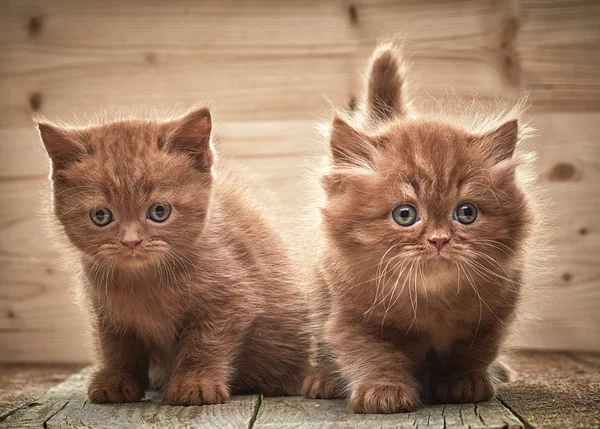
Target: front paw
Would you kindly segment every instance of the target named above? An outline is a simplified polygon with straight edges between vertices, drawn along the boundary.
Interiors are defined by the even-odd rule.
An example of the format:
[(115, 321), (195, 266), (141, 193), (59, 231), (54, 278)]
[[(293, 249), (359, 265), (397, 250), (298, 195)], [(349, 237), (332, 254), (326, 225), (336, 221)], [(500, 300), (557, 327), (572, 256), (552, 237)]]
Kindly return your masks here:
[(374, 414), (381, 413), (383, 414), (413, 411), (421, 407), (421, 401), (417, 387), (406, 384), (394, 384), (375, 382), (366, 382), (358, 385), (352, 392), (350, 399), (350, 405), (353, 412), (358, 413)]
[(333, 376), (330, 370), (326, 368), (314, 368), (305, 379), (303, 384), (302, 391), (303, 396), (310, 399), (333, 399), (342, 397), (337, 381)]
[(435, 395), (439, 402), (444, 403), (470, 403), (490, 400), (495, 393), (492, 381), (487, 373), (474, 373), (450, 379), (441, 380), (435, 389)]
[(93, 374), (91, 382), (88, 389), (88, 396), (91, 402), (96, 403), (116, 403), (135, 402), (141, 400), (145, 393), (146, 386), (130, 374), (106, 369), (102, 369)]
[(168, 385), (166, 398), (168, 403), (175, 405), (202, 405), (223, 404), (230, 401), (230, 392), (225, 382), (210, 376), (203, 375), (193, 372), (188, 372), (174, 375)]

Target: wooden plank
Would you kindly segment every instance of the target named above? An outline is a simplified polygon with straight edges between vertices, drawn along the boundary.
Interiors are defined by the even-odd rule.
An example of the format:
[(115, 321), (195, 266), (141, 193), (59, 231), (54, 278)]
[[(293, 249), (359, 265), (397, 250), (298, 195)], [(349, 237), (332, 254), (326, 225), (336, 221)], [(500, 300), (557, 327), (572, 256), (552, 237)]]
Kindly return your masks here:
[(517, 328), (513, 343), (517, 347), (559, 349), (600, 350), (600, 315), (596, 308), (600, 298), (600, 267), (597, 263), (597, 236), (600, 223), (600, 196), (596, 190), (600, 177), (600, 118), (595, 114), (546, 114), (533, 116), (532, 123), (538, 130), (529, 146), (538, 152), (537, 170), (544, 185), (548, 188), (551, 205), (549, 209), (551, 221), (549, 226), (556, 258), (539, 273), (539, 279), (530, 279), (521, 312), (525, 319)]
[[(361, 88), (361, 74), (370, 51), (382, 35), (394, 36), (400, 28), (409, 41), (410, 60), (414, 65), (415, 88), (419, 94), (444, 94), (450, 85), (461, 95), (479, 92), (488, 96), (514, 97), (519, 89), (505, 79), (498, 66), (504, 30), (513, 11), (502, 3), (476, 0), (413, 2), (358, 2), (351, 5), (341, 0), (301, 3), (268, 1), (245, 3), (212, 1), (192, 5), (185, 1), (167, 6), (156, 1), (146, 3), (143, 9), (114, 0), (103, 3), (66, 1), (48, 3), (40, 0), (9, 2), (1, 19), (3, 30), (0, 34), (0, 90), (5, 95), (0, 102), (0, 128), (27, 125), (32, 110), (59, 117), (74, 108), (87, 112), (106, 104), (132, 105), (141, 103), (172, 104), (179, 101), (216, 100), (215, 109), (229, 120), (309, 119), (328, 99), (343, 104)], [(130, 25), (135, 15), (135, 26)]]
[(521, 351), (512, 360), (513, 369), (517, 371), (518, 379), (501, 390), (498, 396), (504, 404), (528, 423), (528, 427), (543, 428), (573, 428), (590, 429), (600, 424), (600, 354), (576, 354), (531, 352)]
[(534, 96), (537, 110), (557, 109), (573, 111), (598, 110), (600, 106), (600, 24), (600, 3), (593, 0), (520, 0), (520, 27), (517, 39), (517, 44), (523, 72), (522, 83), (526, 88), (531, 89)]
[(248, 428), (258, 405), (258, 395), (235, 396), (229, 404), (209, 406), (191, 407), (169, 406), (148, 398), (142, 402), (124, 405), (105, 405), (88, 403), (86, 393), (87, 385), (91, 369), (89, 368), (79, 373), (73, 375), (63, 383), (49, 390), (44, 396), (9, 415), (1, 423), (2, 428), (25, 428), (29, 427), (60, 428), (122, 428), (203, 427)]
[(350, 411), (345, 401), (341, 400), (311, 400), (295, 397), (285, 398), (264, 398), (259, 409), (257, 418), (253, 428), (259, 429), (268, 428), (319, 428), (323, 429), (346, 428), (411, 428), (423, 426), (434, 429), (451, 428), (492, 428), (497, 429), (504, 428), (517, 429), (523, 427), (519, 420), (497, 400), (476, 404), (426, 406), (422, 409), (411, 413), (384, 415), (373, 415), (355, 414)]
[(20, 364), (0, 364), (0, 421), (9, 414), (40, 397), (50, 388), (63, 381), (75, 371), (79, 371), (81, 367), (77, 365), (67, 364), (42, 365)]
[[(600, 31), (597, 24), (600, 8), (591, 0), (542, 2), (526, 0), (519, 11), (515, 2), (445, 1), (411, 2), (361, 1), (350, 4), (340, 0), (302, 3), (265, 1), (248, 3), (211, 1), (196, 5), (147, 2), (141, 14), (139, 8), (119, 2), (46, 2), (32, 0), (8, 3), (0, 22), (4, 31), (0, 32), (0, 88), (5, 96), (0, 103), (0, 127), (27, 125), (32, 110), (60, 116), (74, 108), (88, 112), (107, 102), (128, 105), (143, 103), (170, 104), (179, 101), (217, 100), (216, 107), (228, 120), (251, 119), (307, 119), (326, 103), (324, 95), (341, 104), (358, 91), (365, 60), (377, 40), (401, 32), (406, 38), (413, 70), (410, 82), (417, 94), (441, 95), (451, 86), (459, 94), (481, 93), (487, 96), (514, 98), (521, 89), (532, 89), (537, 101), (534, 110), (598, 110), (600, 79)], [(130, 24), (133, 14), (136, 18), (135, 30)]]

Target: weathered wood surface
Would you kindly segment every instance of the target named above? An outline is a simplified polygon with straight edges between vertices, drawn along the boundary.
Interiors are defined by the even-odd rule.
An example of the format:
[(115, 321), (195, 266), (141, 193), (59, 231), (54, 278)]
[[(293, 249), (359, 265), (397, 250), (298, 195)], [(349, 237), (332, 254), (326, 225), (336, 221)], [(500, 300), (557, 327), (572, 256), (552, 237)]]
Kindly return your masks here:
[(37, 398), (44, 394), (48, 389), (63, 381), (75, 372), (81, 370), (81, 365), (65, 364), (39, 364), (35, 365), (19, 363), (20, 364), (0, 364), (0, 420), (17, 409), (32, 402)]
[(72, 375), (67, 381), (51, 389), (42, 397), (17, 410), (0, 421), (0, 426), (4, 428), (25, 428), (32, 427), (48, 429), (53, 428), (86, 428), (95, 429), (134, 428), (195, 427), (236, 428), (245, 429), (249, 427), (257, 409), (259, 399), (258, 395), (236, 396), (229, 404), (203, 407), (183, 407), (166, 405), (150, 399), (134, 404), (104, 405), (92, 404), (87, 401), (86, 391), (90, 367), (80, 373)]
[(487, 428), (494, 429), (520, 429), (524, 427), (518, 419), (497, 400), (476, 404), (455, 404), (427, 406), (420, 410), (412, 413), (384, 415), (364, 415), (350, 413), (344, 400), (307, 400), (296, 397), (289, 398), (264, 398), (259, 409), (256, 421), (253, 427), (257, 429), (278, 428), (286, 429), (295, 428), (320, 428), (324, 429), (351, 428), (378, 428), (393, 429), (426, 427), (434, 429), (458, 428), (471, 429)]
[(520, 352), (513, 360), (513, 369), (517, 372), (519, 379), (502, 389), (499, 395), (503, 403), (517, 414), (533, 428), (579, 429), (592, 429), (600, 426), (600, 353), (573, 353), (569, 352), (553, 353)]
[(48, 166), (30, 119), (32, 112), (67, 118), (72, 110), (91, 115), (99, 106), (150, 103), (160, 106), (213, 100), (221, 157), (237, 160), (272, 192), (290, 229), (302, 222), (303, 177), (316, 137), (314, 120), (328, 114), (328, 99), (344, 106), (359, 90), (366, 59), (378, 38), (400, 34), (406, 38), (412, 66), (408, 88), (417, 96), (440, 96), (452, 86), (463, 99), (473, 92), (512, 100), (523, 90), (531, 90), (534, 100), (530, 115), (539, 131), (532, 144), (539, 152), (538, 168), (554, 202), (556, 229), (553, 236), (559, 258), (545, 288), (532, 284), (526, 300), (526, 313), (534, 313), (539, 323), (523, 326), (513, 344), (534, 347), (600, 350), (600, 266), (597, 262), (600, 225), (600, 143), (600, 3), (592, 0), (452, 0), (403, 1), (365, 0), (281, 1), (265, 0), (246, 2), (211, 0), (193, 3), (182, 0), (164, 2), (76, 1), (10, 0), (2, 2), (0, 17), (0, 195), (5, 209), (0, 224), (0, 361), (88, 361), (91, 357), (85, 319), (73, 303), (72, 283), (45, 231), (41, 215)]
[(477, 404), (429, 406), (415, 413), (388, 415), (359, 415), (351, 413), (343, 400), (307, 400), (298, 397), (280, 398), (264, 398), (260, 403), (258, 395), (235, 396), (230, 404), (223, 405), (196, 407), (181, 407), (165, 405), (149, 400), (135, 404), (101, 405), (88, 403), (85, 396), (87, 380), (90, 372), (89, 368), (77, 374), (72, 375), (68, 380), (52, 389), (39, 399), (31, 402), (0, 420), (0, 427), (7, 428), (42, 427), (47, 428), (82, 428), (95, 429), (163, 427), (266, 428), (396, 428), (425, 426), (433, 428), (482, 428), (499, 429), (503, 428), (518, 429), (524, 427), (498, 400)]
[(519, 351), (511, 359), (511, 364), (519, 378), (502, 388), (496, 399), (487, 403), (431, 406), (410, 414), (382, 415), (357, 415), (350, 413), (343, 401), (309, 400), (298, 398), (264, 398), (260, 401), (257, 396), (236, 397), (231, 404), (212, 407), (173, 407), (149, 401), (137, 404), (117, 405), (92, 405), (85, 400), (85, 382), (89, 369), (73, 376), (36, 400), (31, 392), (41, 392), (48, 387), (52, 378), (63, 379), (66, 375), (66, 368), (31, 365), (17, 369), (7, 366), (0, 366), (0, 427), (78, 427), (96, 428), (145, 427), (233, 427), (256, 428), (423, 428), (485, 428), (590, 429), (600, 424), (600, 353), (548, 352)]

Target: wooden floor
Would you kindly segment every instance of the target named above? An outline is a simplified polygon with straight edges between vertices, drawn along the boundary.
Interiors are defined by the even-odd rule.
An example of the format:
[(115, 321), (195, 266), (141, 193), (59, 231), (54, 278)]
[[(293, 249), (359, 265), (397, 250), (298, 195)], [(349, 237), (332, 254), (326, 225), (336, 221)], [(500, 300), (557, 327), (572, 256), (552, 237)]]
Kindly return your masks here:
[[(512, 365), (519, 375), (519, 379), (503, 388), (496, 399), (486, 403), (430, 406), (414, 413), (390, 415), (358, 415), (350, 413), (343, 401), (307, 400), (300, 398), (264, 398), (254, 395), (236, 397), (227, 405), (196, 407), (175, 407), (161, 404), (158, 399), (150, 398), (141, 403), (125, 405), (99, 405), (87, 403), (85, 389), (90, 370), (75, 366), (0, 365), (0, 428), (40, 427), (45, 428), (138, 428), (145, 427), (288, 428), (465, 428), (523, 428), (597, 428), (600, 424), (600, 354), (519, 351), (512, 359)], [(66, 378), (63, 382), (43, 393), (53, 382), (58, 383)]]

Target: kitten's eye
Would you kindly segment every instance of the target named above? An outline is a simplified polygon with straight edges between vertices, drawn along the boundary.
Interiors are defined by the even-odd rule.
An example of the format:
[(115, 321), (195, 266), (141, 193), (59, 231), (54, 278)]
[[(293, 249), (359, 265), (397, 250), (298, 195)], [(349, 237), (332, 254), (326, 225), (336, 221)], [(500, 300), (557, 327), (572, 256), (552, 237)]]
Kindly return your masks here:
[(416, 223), (419, 219), (417, 209), (413, 206), (409, 204), (403, 204), (394, 208), (392, 212), (392, 216), (395, 222), (400, 225), (406, 227), (410, 226)]
[(94, 209), (90, 211), (90, 217), (93, 222), (99, 226), (105, 226), (111, 223), (114, 219), (112, 212), (106, 208), (101, 208), (99, 209)]
[(454, 216), (457, 221), (461, 223), (466, 225), (471, 224), (477, 219), (478, 213), (478, 209), (476, 205), (472, 203), (463, 203), (458, 206), (455, 211)]
[(147, 216), (150, 220), (157, 222), (164, 222), (170, 216), (171, 212), (171, 206), (166, 203), (155, 203), (148, 209)]

